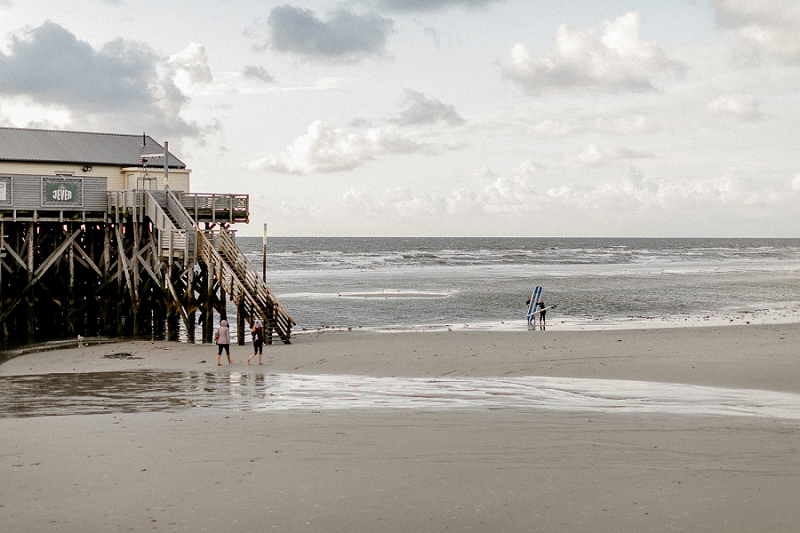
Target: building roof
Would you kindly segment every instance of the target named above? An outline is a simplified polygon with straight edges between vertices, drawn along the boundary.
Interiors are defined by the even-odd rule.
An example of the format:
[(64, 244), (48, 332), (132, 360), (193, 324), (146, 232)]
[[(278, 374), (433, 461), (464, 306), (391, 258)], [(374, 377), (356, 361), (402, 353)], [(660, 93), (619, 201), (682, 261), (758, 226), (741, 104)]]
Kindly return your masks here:
[[(145, 134), (139, 135), (66, 131), (60, 130), (44, 130), (0, 127), (0, 161), (110, 165), (125, 167), (135, 167), (142, 166), (142, 156), (149, 154), (163, 154), (164, 147)], [(147, 158), (147, 167), (163, 167), (163, 155)], [(183, 169), (187, 166), (170, 152), (169, 157), (169, 167)]]

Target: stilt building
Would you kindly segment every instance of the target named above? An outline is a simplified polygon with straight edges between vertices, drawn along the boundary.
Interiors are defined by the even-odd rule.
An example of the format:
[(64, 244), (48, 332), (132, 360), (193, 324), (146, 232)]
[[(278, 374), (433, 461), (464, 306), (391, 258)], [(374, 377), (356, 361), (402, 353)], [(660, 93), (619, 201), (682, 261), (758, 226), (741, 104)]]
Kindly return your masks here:
[(266, 340), (290, 343), (293, 321), (236, 244), (234, 224), (249, 223), (249, 195), (189, 192), (190, 171), (185, 164), (149, 136), (9, 128), (0, 128), (0, 335), (15, 342), (82, 335), (135, 336), (176, 339), (182, 330), (190, 341), (212, 341), (215, 317), (227, 319), (228, 304), (235, 308), (239, 344), (244, 344), (246, 325), (260, 317), (265, 327)]

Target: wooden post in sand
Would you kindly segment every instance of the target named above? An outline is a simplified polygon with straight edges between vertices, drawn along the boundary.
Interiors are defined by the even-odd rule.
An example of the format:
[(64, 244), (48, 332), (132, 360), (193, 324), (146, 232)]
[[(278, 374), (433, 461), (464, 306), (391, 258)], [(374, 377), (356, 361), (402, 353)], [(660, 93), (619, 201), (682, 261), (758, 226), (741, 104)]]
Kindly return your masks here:
[[(69, 278), (67, 300), (66, 316), (67, 332), (69, 336), (73, 336), (75, 333), (75, 272), (74, 249), (73, 245), (70, 245), (68, 249), (68, 258)], [(73, 225), (69, 224), (69, 229), (66, 234), (67, 236), (72, 233)]]
[(103, 278), (102, 283), (104, 288), (100, 296), (102, 300), (101, 306), (102, 322), (102, 333), (107, 336), (111, 334), (111, 285), (110, 280), (111, 258), (111, 224), (104, 224), (104, 231), (103, 254)]
[(194, 265), (190, 265), (187, 273), (186, 304), (188, 313), (187, 334), (187, 338), (190, 343), (193, 343), (195, 339), (195, 333), (196, 315), (194, 298), (195, 282), (195, 276)]
[(34, 244), (35, 238), (35, 229), (34, 222), (31, 221), (28, 226), (28, 230), (26, 238), (27, 252), (27, 273), (29, 292), (26, 297), (27, 302), (27, 329), (28, 341), (32, 343), (35, 333), (35, 318), (34, 305), (35, 301), (32, 284), (34, 275), (34, 254), (35, 248)]
[(237, 304), (237, 344), (242, 347), (245, 343), (245, 307), (243, 303)]
[(214, 324), (214, 289), (214, 267), (213, 263), (208, 263), (206, 275), (207, 280), (205, 310), (204, 333), (204, 338), (205, 342), (212, 342), (213, 338)]

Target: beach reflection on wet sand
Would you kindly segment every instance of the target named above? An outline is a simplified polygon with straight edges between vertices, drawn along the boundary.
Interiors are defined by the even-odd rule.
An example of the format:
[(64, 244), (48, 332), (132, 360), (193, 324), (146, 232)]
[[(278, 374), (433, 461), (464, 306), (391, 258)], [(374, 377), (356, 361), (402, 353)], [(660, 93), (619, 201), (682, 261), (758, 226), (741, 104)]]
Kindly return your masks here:
[(538, 410), (584, 411), (620, 413), (766, 417), (780, 419), (800, 419), (800, 395), (760, 390), (719, 388), (683, 384), (620, 380), (541, 377), (530, 376), (505, 378), (479, 377), (413, 378), (349, 375), (309, 375), (285, 373), (114, 371), (110, 372), (64, 373), (0, 377), (0, 417), (6, 418), (116, 413), (176, 412), (192, 409), (247, 411), (297, 411), (396, 410), (438, 411), (447, 410), (503, 410), (532, 413)]

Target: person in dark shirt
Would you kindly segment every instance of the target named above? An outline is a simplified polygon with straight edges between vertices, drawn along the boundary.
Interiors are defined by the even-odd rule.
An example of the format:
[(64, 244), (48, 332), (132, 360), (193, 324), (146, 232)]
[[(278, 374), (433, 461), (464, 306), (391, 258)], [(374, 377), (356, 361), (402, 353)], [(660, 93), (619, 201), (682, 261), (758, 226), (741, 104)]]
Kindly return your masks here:
[(251, 330), (251, 334), (254, 352), (247, 360), (248, 365), (250, 365), (253, 358), (258, 354), (258, 365), (262, 365), (262, 357), (264, 336), (262, 323), (260, 319), (256, 319)]

